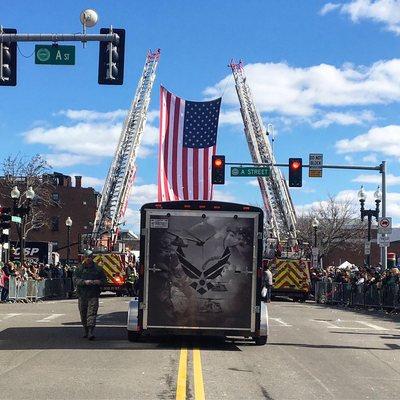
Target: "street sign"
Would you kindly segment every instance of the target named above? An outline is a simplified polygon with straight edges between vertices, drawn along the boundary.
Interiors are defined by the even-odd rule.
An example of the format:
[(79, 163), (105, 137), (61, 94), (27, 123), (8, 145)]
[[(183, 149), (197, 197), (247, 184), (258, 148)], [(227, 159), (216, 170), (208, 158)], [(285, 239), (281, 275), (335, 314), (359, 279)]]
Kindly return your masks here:
[(323, 154), (319, 153), (310, 153), (309, 156), (309, 177), (322, 177), (323, 156)]
[(365, 243), (364, 253), (365, 255), (369, 255), (371, 252), (371, 242), (367, 241)]
[(257, 176), (268, 177), (270, 174), (270, 168), (268, 167), (231, 167), (231, 176), (234, 177), (259, 177)]
[(380, 217), (378, 221), (378, 233), (383, 234), (391, 234), (392, 232), (392, 218), (390, 217)]
[(17, 216), (11, 216), (11, 221), (15, 223), (21, 223), (21, 217)]
[(390, 239), (388, 235), (384, 235), (378, 234), (377, 241), (380, 247), (389, 247), (390, 245)]
[(35, 45), (35, 64), (56, 65), (75, 65), (75, 46), (67, 45)]

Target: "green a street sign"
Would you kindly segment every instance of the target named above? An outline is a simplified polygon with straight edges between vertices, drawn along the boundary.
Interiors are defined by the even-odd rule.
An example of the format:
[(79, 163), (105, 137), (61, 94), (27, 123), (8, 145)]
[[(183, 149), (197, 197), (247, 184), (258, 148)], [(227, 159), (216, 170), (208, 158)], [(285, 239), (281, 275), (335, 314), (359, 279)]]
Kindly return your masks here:
[(11, 216), (11, 221), (15, 223), (20, 223), (22, 222), (21, 217), (17, 216)]
[(270, 168), (268, 167), (231, 167), (231, 176), (234, 177), (268, 177), (270, 174)]
[(75, 65), (75, 46), (67, 45), (35, 45), (35, 64), (54, 65)]

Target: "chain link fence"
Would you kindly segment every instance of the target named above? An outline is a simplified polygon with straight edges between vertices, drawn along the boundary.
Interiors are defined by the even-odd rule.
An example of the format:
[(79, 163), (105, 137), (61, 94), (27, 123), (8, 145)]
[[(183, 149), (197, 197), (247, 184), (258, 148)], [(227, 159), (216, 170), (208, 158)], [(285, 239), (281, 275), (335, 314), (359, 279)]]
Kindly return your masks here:
[(328, 304), (335, 304), (352, 307), (378, 308), (391, 310), (400, 311), (400, 286), (396, 284), (383, 284), (380, 288), (375, 284), (361, 284), (357, 285), (346, 283), (324, 282), (316, 282), (315, 287), (315, 299), (317, 303)]

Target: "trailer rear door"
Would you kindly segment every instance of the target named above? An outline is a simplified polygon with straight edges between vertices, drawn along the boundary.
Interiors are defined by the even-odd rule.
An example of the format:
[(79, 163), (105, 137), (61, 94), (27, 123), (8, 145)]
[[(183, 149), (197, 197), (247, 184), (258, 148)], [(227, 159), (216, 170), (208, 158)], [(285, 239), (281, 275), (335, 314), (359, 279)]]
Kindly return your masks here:
[(145, 209), (145, 231), (144, 282), (144, 297), (143, 328), (215, 329), (255, 331), (255, 322), (259, 221), (260, 213), (235, 211), (166, 210)]

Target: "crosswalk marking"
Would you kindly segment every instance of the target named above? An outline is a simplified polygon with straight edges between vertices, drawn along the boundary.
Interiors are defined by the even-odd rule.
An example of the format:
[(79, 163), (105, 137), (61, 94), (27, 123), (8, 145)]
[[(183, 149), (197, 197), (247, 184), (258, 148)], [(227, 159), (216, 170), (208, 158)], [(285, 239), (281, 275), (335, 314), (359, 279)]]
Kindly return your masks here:
[(7, 320), (17, 316), (21, 315), (21, 313), (8, 313), (10, 314), (5, 314), (5, 316), (0, 319), (0, 322), (4, 320)]
[(45, 322), (43, 323), (49, 322), (55, 319), (64, 315), (66, 314), (51, 314), (51, 315), (40, 320), (35, 321), (40, 323)]
[(370, 328), (381, 331), (386, 331), (390, 329), (385, 328), (369, 323), (368, 323), (364, 321), (354, 321), (356, 322), (364, 325)]
[(291, 327), (292, 325), (285, 323), (287, 322), (282, 321), (282, 319), (280, 318), (274, 318), (270, 317), (269, 319), (277, 322), (283, 326), (287, 327)]

